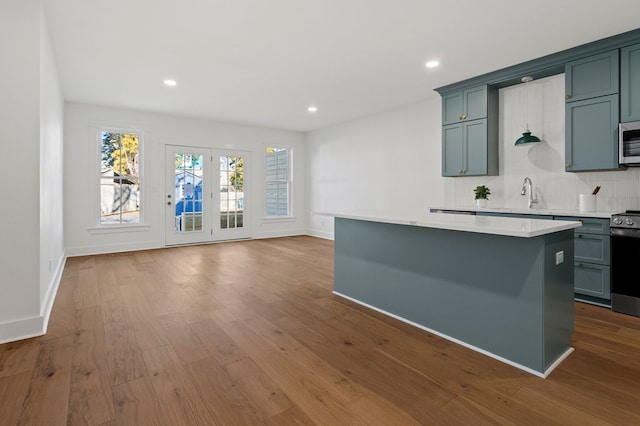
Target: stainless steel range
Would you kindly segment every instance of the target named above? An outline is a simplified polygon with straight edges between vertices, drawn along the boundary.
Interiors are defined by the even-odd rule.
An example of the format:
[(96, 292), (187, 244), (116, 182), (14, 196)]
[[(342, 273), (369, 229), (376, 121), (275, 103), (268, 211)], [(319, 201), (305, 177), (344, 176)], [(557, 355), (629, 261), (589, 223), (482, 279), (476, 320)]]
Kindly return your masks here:
[(640, 279), (637, 272), (640, 261), (640, 211), (630, 210), (623, 213), (613, 215), (610, 222), (611, 244), (611, 305), (613, 311), (640, 316)]

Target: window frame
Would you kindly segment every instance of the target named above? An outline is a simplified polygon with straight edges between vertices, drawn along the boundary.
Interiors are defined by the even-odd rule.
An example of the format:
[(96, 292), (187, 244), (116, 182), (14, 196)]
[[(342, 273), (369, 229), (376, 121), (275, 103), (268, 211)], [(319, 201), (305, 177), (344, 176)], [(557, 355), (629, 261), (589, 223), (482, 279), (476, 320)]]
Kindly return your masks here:
[[(145, 230), (149, 228), (144, 219), (145, 203), (144, 164), (144, 132), (137, 127), (128, 127), (100, 125), (96, 125), (93, 132), (95, 140), (95, 163), (94, 172), (97, 176), (95, 207), (93, 208), (92, 221), (95, 226), (89, 230), (93, 233), (116, 232)], [(138, 222), (126, 223), (127, 222), (111, 223), (101, 223), (101, 210), (102, 162), (102, 133), (134, 134), (138, 136), (138, 174), (136, 177), (139, 183), (138, 200), (139, 207), (138, 218)]]
[[(290, 145), (270, 144), (264, 144), (262, 150), (264, 171), (263, 172), (264, 181), (263, 190), (263, 221), (269, 222), (286, 221), (295, 219), (293, 205), (293, 187), (294, 183), (293, 174), (293, 149)], [(270, 182), (282, 182), (282, 180), (269, 180), (267, 177), (267, 148), (273, 148), (287, 151), (287, 215), (267, 215), (267, 208), (268, 201), (267, 197), (267, 187)]]

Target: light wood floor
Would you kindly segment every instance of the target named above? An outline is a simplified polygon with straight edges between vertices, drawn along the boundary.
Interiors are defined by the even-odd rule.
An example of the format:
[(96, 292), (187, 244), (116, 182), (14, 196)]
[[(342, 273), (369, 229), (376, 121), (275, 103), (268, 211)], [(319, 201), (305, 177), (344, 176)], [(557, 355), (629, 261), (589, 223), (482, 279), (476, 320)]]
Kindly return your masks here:
[(450, 342), (332, 295), (333, 242), (309, 237), (293, 237), (73, 258), (68, 259), (46, 336), (0, 346), (0, 425), (55, 425), (244, 425), (333, 424), (338, 425), (487, 424), (640, 425), (640, 319), (586, 304), (576, 303), (575, 351), (545, 380), (531, 375)]

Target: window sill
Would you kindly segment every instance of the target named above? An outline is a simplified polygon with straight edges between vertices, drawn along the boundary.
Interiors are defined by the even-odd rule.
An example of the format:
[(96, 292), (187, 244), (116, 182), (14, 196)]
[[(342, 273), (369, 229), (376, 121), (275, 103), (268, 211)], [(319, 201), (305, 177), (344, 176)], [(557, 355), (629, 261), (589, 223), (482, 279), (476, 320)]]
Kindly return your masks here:
[(89, 233), (93, 235), (104, 234), (120, 233), (133, 232), (141, 232), (148, 231), (151, 227), (151, 225), (135, 224), (137, 225), (107, 225), (98, 227), (88, 228)]
[(276, 217), (263, 217), (261, 220), (262, 223), (277, 223), (290, 222), (294, 222), (298, 219), (294, 216), (278, 216)]

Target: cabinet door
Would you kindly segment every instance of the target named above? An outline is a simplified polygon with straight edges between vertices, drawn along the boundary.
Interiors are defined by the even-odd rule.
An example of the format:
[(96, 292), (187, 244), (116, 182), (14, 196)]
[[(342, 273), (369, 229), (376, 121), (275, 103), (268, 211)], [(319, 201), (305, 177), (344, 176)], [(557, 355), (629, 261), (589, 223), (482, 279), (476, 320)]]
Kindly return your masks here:
[(463, 123), (459, 123), (443, 127), (442, 140), (442, 176), (459, 176), (463, 174), (464, 149), (463, 145), (464, 141), (463, 130)]
[(463, 162), (465, 171), (464, 176), (482, 175), (486, 175), (488, 171), (488, 165), (487, 160), (488, 152), (487, 119), (482, 119), (464, 123), (463, 131), (464, 143), (464, 158)]
[(619, 54), (617, 49), (606, 53), (596, 55), (570, 62), (565, 65), (565, 82), (566, 98), (567, 102), (571, 102), (596, 97), (619, 93)]
[(442, 97), (442, 117), (443, 125), (447, 125), (460, 122), (462, 120), (463, 108), (463, 92), (455, 92), (457, 93), (448, 94)]
[(464, 120), (474, 120), (488, 117), (487, 116), (487, 85), (481, 86), (465, 90), (463, 94)]
[(574, 260), (577, 262), (586, 262), (606, 265), (610, 265), (610, 236), (606, 235), (582, 233), (574, 231)]
[(617, 135), (619, 114), (618, 95), (611, 95), (587, 100), (565, 103), (565, 130), (566, 134), (565, 149), (565, 165), (566, 171), (614, 170), (619, 168), (618, 157), (618, 139)]
[(442, 117), (443, 125), (447, 125), (465, 121), (470, 121), (487, 117), (487, 85), (480, 86), (453, 93), (442, 96)]
[(640, 44), (636, 44), (622, 49), (621, 52), (621, 112), (621, 122), (640, 121)]
[(575, 262), (574, 267), (574, 289), (575, 293), (603, 299), (610, 299), (610, 267), (605, 265), (592, 264), (579, 262)]

